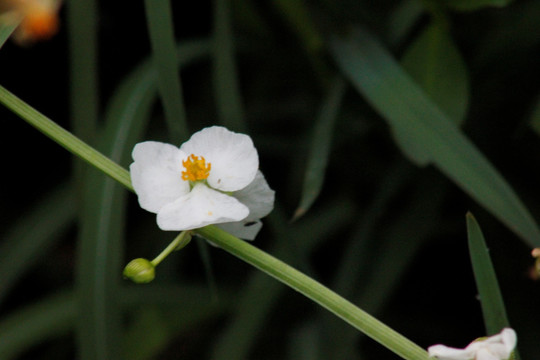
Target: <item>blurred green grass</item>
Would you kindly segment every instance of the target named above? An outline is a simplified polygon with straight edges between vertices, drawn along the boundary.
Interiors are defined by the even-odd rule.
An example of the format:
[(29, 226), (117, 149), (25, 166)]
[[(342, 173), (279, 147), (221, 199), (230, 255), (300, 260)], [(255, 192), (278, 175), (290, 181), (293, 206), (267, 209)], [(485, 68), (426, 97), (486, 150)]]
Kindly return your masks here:
[[(174, 29), (165, 21), (146, 21), (144, 4), (100, 4), (89, 0), (68, 2), (61, 15), (66, 25), (54, 40), (23, 49), (8, 41), (0, 50), (0, 84), (126, 166), (133, 143), (148, 138), (179, 143), (173, 123), (185, 115), (185, 127), (194, 130), (217, 123), (251, 134), (261, 157), (261, 168), (277, 195), (277, 205), (254, 244), (319, 280), (425, 347), (440, 342), (460, 346), (486, 333), (468, 256), (465, 212), (472, 210), (482, 226), (506, 304), (509, 319), (518, 332), (521, 358), (536, 358), (540, 334), (539, 285), (528, 277), (530, 246), (538, 243), (533, 219), (538, 219), (540, 138), (537, 129), (539, 83), (540, 5), (534, 0), (517, 1), (497, 9), (485, 0), (473, 11), (458, 12), (451, 1), (337, 1), (251, 2), (247, 0), (202, 2), (193, 8), (173, 2), (170, 8)], [(138, 208), (135, 198), (86, 165), (76, 165), (54, 144), (2, 108), (7, 140), (2, 143), (6, 166), (2, 186), (0, 245), (5, 279), (0, 285), (0, 359), (106, 359), (123, 358), (156, 359), (391, 359), (395, 356), (293, 292), (215, 248), (208, 249), (216, 287), (216, 300), (206, 279), (203, 261), (195, 245), (173, 255), (160, 268), (154, 285), (136, 287), (120, 279), (122, 266), (133, 257), (152, 257), (175, 236), (157, 230), (154, 217)], [(364, 28), (393, 62), (400, 74), (406, 71), (444, 115), (464, 122), (450, 133), (473, 145), (491, 170), (480, 175), (482, 190), (496, 202), (480, 201), (473, 190), (470, 198), (454, 183), (457, 173), (412, 165), (410, 158), (425, 165), (424, 145), (417, 137), (395, 143), (395, 121), (405, 120), (410, 94), (391, 85), (395, 78), (372, 84), (372, 91), (383, 101), (374, 107), (369, 94), (359, 94), (347, 83), (330, 117), (325, 107), (334, 79), (348, 75), (332, 56), (329, 38), (345, 39), (351, 29)], [(177, 41), (151, 46), (153, 26), (162, 26)], [(511, 199), (498, 197), (489, 187), (498, 172)], [(420, 106), (411, 118), (433, 125), (431, 113)], [(440, 156), (443, 160), (456, 150), (467, 160), (472, 150), (449, 146)], [(289, 223), (303, 197), (309, 196), (303, 217)], [(163, 19), (167, 1), (160, 1), (155, 19)], [(469, 177), (481, 165), (473, 165), (462, 174)], [(365, 78), (374, 74), (351, 63)], [(441, 132), (437, 145), (449, 139), (449, 132)], [(445, 24), (433, 31), (433, 20)], [(146, 60), (156, 55), (155, 66)], [(369, 56), (378, 53), (362, 48)]]

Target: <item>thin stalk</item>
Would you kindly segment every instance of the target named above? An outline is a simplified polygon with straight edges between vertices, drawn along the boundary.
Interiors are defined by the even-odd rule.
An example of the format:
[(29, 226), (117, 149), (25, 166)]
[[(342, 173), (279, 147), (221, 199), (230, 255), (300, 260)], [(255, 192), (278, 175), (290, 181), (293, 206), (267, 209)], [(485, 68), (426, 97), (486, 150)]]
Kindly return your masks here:
[(86, 161), (130, 190), (133, 191), (129, 173), (127, 170), (116, 163), (69, 132), (58, 125), (50, 119), (39, 112), (0, 85), (0, 102), (19, 116), (28, 123), (53, 140), (70, 152)]
[(426, 351), (411, 341), (356, 306), (321, 284), (278, 259), (214, 226), (208, 226), (193, 231), (219, 246), (226, 251), (264, 272), (312, 300), (403, 358), (409, 360), (425, 360), (429, 358)]
[(189, 231), (182, 231), (159, 255), (150, 262), (154, 267), (156, 266), (171, 253), (174, 251), (179, 250), (185, 246), (190, 242), (191, 238)]
[[(323, 285), (276, 258), (237, 238), (214, 226), (208, 226), (193, 231), (207, 239), (233, 255), (276, 279), (312, 300), (403, 358), (409, 360), (428, 360), (428, 355), (426, 351), (411, 341)], [(128, 189), (133, 191), (128, 171), (126, 170), (63, 129), (0, 86), (0, 101), (24, 119), (55, 141), (71, 152), (87, 161), (106, 174), (118, 181)]]

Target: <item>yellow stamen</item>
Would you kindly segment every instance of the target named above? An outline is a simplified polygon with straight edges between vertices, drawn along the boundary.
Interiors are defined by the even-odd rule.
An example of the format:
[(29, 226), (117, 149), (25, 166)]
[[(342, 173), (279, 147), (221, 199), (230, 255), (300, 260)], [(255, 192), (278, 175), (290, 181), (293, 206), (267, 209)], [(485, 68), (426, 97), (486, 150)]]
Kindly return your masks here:
[(208, 178), (211, 168), (211, 163), (206, 163), (204, 157), (191, 154), (188, 159), (182, 162), (182, 164), (187, 171), (182, 171), (182, 179), (192, 181), (204, 180), (204, 179)]

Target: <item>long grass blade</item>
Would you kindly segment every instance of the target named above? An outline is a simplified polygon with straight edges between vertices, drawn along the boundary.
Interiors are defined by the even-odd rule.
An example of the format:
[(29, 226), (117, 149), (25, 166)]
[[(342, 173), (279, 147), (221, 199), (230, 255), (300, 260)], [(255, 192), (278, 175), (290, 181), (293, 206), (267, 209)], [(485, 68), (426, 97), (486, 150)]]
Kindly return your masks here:
[(403, 151), (421, 164), (431, 162), (473, 198), (533, 247), (540, 246), (540, 230), (529, 212), (511, 187), (483, 155), (457, 128), (404, 72), (382, 45), (367, 32), (361, 30), (346, 38), (334, 38), (331, 42), (331, 50), (340, 68), (356, 88), (384, 118), (398, 135), (398, 143)]
[(469, 95), (469, 82), (467, 70), (464, 62), (449, 33), (448, 26), (441, 21), (437, 21), (426, 27), (404, 54), (402, 61), (403, 66), (406, 70), (445, 114), (457, 124), (463, 124), (468, 107)]
[(74, 191), (70, 185), (63, 184), (39, 201), (34, 208), (27, 210), (3, 237), (0, 246), (0, 253), (3, 259), (0, 263), (0, 273), (2, 277), (0, 284), (0, 304), (9, 291), (25, 271), (29, 270), (35, 262), (47, 254), (47, 250), (51, 248), (60, 237), (59, 237), (75, 220), (76, 208), (73, 198)]
[(0, 21), (0, 50), (2, 47), (17, 27), (19, 24), (19, 22), (10, 22)]
[(93, 143), (96, 134), (99, 115), (98, 73), (97, 30), (97, 2), (93, 0), (75, 0), (67, 2), (67, 18), (70, 60), (70, 100), (72, 127), (73, 133), (88, 143)]
[(501, 292), (498, 283), (495, 271), (489, 255), (489, 250), (486, 245), (481, 229), (475, 218), (471, 213), (467, 213), (466, 217), (468, 238), (469, 251), (477, 287), (480, 297), (484, 321), (488, 335), (493, 335), (501, 331), (502, 328), (510, 326)]
[(294, 214), (293, 219), (295, 220), (305, 214), (317, 198), (322, 188), (324, 181), (326, 168), (331, 148), (331, 142), (334, 125), (337, 119), (342, 100), (345, 94), (346, 84), (342, 77), (335, 80), (315, 122), (311, 142), (309, 153), (302, 186), (301, 198), (298, 206)]
[[(96, 171), (89, 171), (84, 183), (82, 230), (78, 251), (79, 261), (77, 280), (79, 304), (85, 311), (80, 313), (78, 337), (80, 347), (79, 353), (82, 360), (120, 358), (121, 349), (118, 345), (122, 328), (121, 309), (115, 300), (119, 285), (119, 277), (110, 274), (120, 274), (122, 270), (123, 238), (126, 193), (118, 184)], [(127, 78), (116, 94), (106, 118), (106, 124), (100, 148), (116, 162), (125, 163), (129, 161), (131, 150), (145, 129), (156, 94), (156, 75), (151, 68), (143, 67)]]
[(153, 55), (153, 60), (157, 70), (159, 92), (163, 105), (167, 125), (171, 142), (179, 144), (188, 139), (188, 133), (187, 118), (185, 108), (180, 74), (176, 58), (176, 45), (174, 37), (174, 30), (170, 0), (145, 0), (145, 5), (148, 27)]
[(213, 59), (214, 81), (214, 92), (216, 99), (218, 114), (221, 123), (231, 130), (246, 133), (247, 129), (241, 97), (237, 71), (235, 64), (233, 33), (231, 21), (230, 0), (216, 0), (214, 14), (214, 55)]

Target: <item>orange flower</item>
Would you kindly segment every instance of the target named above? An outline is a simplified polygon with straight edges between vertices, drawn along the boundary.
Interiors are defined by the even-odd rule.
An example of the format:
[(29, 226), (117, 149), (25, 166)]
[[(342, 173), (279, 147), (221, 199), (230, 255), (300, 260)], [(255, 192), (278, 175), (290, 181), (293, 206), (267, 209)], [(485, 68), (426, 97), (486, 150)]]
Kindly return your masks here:
[(5, 11), (4, 15), (13, 21), (21, 21), (14, 33), (14, 40), (20, 44), (25, 45), (37, 41), (49, 39), (58, 32), (59, 22), (58, 12), (60, 4), (60, 0), (0, 0), (1, 6)]

